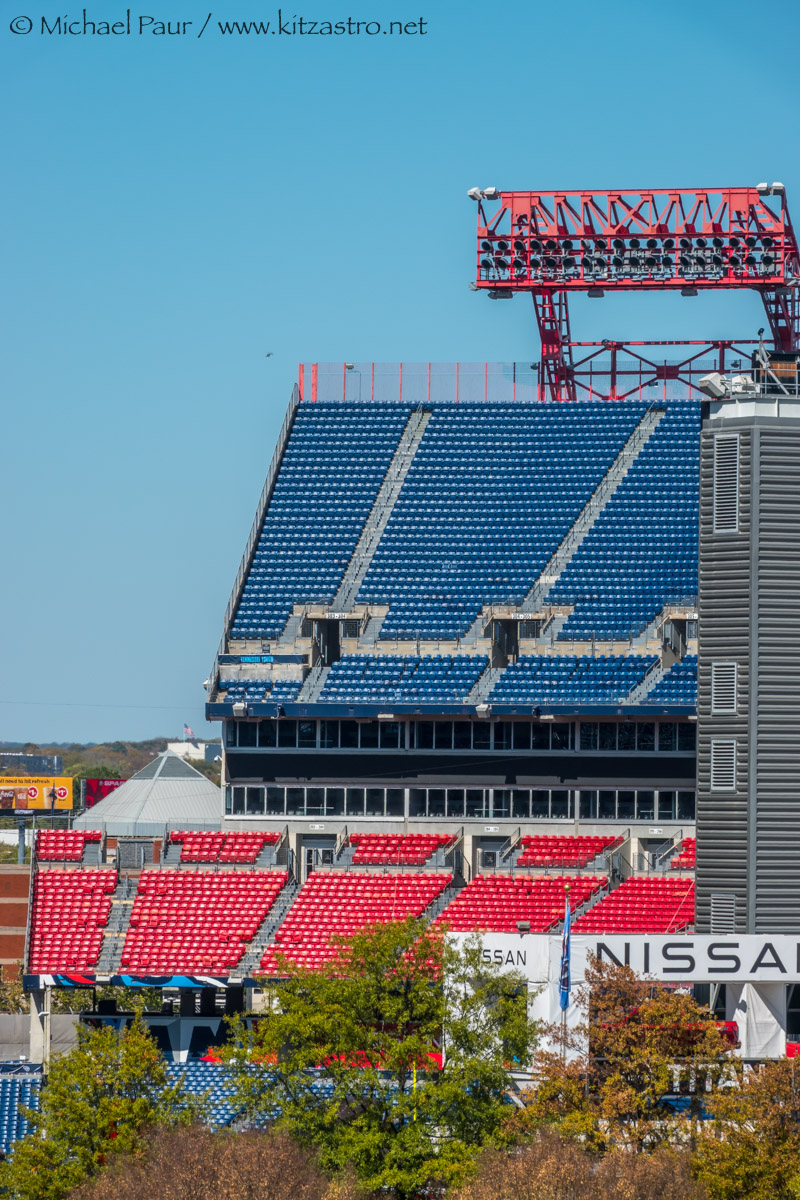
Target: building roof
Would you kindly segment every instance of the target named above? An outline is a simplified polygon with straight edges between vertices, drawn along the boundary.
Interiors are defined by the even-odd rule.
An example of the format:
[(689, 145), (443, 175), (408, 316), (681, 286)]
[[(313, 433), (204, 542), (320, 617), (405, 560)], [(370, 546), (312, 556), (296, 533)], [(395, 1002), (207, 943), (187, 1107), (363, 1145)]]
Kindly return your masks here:
[(155, 835), (163, 833), (165, 827), (220, 828), (222, 813), (220, 789), (175, 753), (168, 751), (161, 754), (131, 778), (74, 821), (73, 828), (105, 828), (106, 833), (116, 836)]

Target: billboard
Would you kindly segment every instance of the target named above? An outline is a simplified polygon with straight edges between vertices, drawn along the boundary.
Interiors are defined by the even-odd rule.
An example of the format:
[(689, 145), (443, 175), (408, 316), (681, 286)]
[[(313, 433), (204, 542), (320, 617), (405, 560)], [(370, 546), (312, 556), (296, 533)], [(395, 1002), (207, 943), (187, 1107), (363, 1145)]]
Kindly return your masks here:
[(83, 781), (82, 794), (82, 799), (87, 809), (92, 807), (126, 781), (119, 779), (109, 779), (87, 778)]
[(0, 810), (31, 810), (46, 811), (71, 810), (73, 806), (73, 781), (71, 777), (0, 776)]

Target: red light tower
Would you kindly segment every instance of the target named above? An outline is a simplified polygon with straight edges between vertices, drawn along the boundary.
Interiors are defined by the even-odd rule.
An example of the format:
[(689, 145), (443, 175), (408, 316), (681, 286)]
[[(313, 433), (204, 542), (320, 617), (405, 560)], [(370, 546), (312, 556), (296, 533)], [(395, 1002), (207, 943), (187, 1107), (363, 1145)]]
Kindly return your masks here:
[[(710, 370), (725, 371), (725, 352), (747, 356), (753, 341), (572, 342), (567, 298), (572, 291), (601, 297), (606, 291), (676, 290), (694, 296), (701, 289), (750, 289), (762, 295), (775, 351), (788, 352), (800, 348), (800, 253), (789, 216), (783, 184), (739, 188), (631, 191), (596, 191), (500, 192), (496, 189), (472, 189), (469, 195), (478, 202), (477, 274), (473, 288), (499, 300), (521, 290), (532, 294), (542, 345), (539, 394), (560, 400), (574, 400), (580, 391), (617, 398), (662, 380), (679, 380), (694, 389), (696, 377)], [(688, 346), (693, 348), (680, 363), (657, 362), (643, 347)]]

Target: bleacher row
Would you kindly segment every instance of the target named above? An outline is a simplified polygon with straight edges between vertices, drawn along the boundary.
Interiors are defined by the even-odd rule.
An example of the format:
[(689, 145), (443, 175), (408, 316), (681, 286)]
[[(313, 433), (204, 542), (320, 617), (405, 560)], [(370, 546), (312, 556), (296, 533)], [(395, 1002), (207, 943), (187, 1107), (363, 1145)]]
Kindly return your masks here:
[(180, 844), (181, 848), (179, 861), (183, 863), (215, 863), (244, 864), (255, 863), (266, 846), (276, 844), (280, 838), (279, 833), (252, 831), (214, 832), (174, 830), (169, 834), (169, 841), (174, 844)]
[[(514, 931), (518, 921), (528, 921), (533, 932), (555, 929), (562, 917), (567, 882), (573, 912), (591, 901), (593, 906), (576, 922), (575, 929), (590, 932), (669, 932), (689, 927), (694, 917), (693, 881), (682, 876), (630, 878), (601, 900), (608, 883), (605, 875), (590, 873), (568, 876), (536, 873), (479, 875), (460, 890), (452, 890), (452, 874), (438, 870), (332, 870), (312, 873), (289, 907), (261, 961), (261, 972), (278, 970), (280, 953), (307, 966), (319, 966), (335, 952), (331, 937), (350, 934), (365, 924), (426, 914), (454, 930)], [(141, 974), (228, 973), (238, 966), (257, 933), (263, 929), (289, 877), (284, 870), (227, 871), (164, 869), (145, 869), (140, 875), (120, 959), (122, 970)], [(48, 868), (35, 872), (28, 970), (32, 973), (91, 971), (97, 965), (119, 875), (113, 868)], [(618, 838), (580, 836), (551, 838), (540, 836), (521, 838), (518, 864), (546, 870), (582, 870), (617, 843)], [(446, 835), (354, 835), (350, 842), (364, 863), (404, 867), (424, 863), (451, 839)], [(681, 855), (693, 853), (693, 843), (687, 838), (680, 848)]]
[[(357, 603), (390, 607), (379, 636), (384, 639), (453, 638), (464, 635), (485, 604), (520, 605), (647, 410), (644, 400), (609, 402), (586, 401), (568, 405), (443, 403), (434, 405), (417, 451), (357, 597)], [(278, 638), (295, 603), (331, 604), (413, 408), (409, 403), (363, 404), (319, 401), (299, 404), (231, 629), (231, 638)], [(665, 402), (667, 411), (556, 586), (550, 600), (576, 606), (558, 637), (616, 639), (641, 632), (665, 604), (696, 592), (699, 404), (685, 400)]]
[[(345, 655), (332, 665), (319, 698), (320, 702), (357, 703), (430, 703), (463, 702), (487, 665), (485, 655)], [(524, 655), (503, 670), (486, 699), (491, 703), (589, 705), (625, 703), (657, 661), (653, 655)], [(697, 656), (689, 656), (672, 666), (640, 704), (696, 704)], [(301, 683), (292, 683), (293, 693), (286, 681), (249, 680), (236, 683), (222, 680), (220, 686), (225, 702), (289, 702), (295, 698)]]

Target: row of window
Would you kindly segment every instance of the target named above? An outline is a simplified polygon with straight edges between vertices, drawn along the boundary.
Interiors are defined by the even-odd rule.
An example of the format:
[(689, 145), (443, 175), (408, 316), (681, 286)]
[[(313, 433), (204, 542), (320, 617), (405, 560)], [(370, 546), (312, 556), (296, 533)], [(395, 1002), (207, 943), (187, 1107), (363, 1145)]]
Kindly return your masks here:
[(693, 722), (656, 721), (581, 721), (576, 723), (559, 721), (409, 721), (301, 720), (282, 719), (255, 721), (231, 721), (226, 724), (226, 744), (229, 748), (387, 750), (563, 751), (575, 748), (584, 751), (661, 752), (694, 752), (696, 742), (696, 726)]
[(695, 821), (695, 791), (612, 789), (597, 790), (494, 788), (373, 788), (309, 786), (227, 786), (226, 791), (226, 815), (235, 816), (443, 818), (484, 820), (495, 819), (535, 820), (570, 819), (592, 820)]

